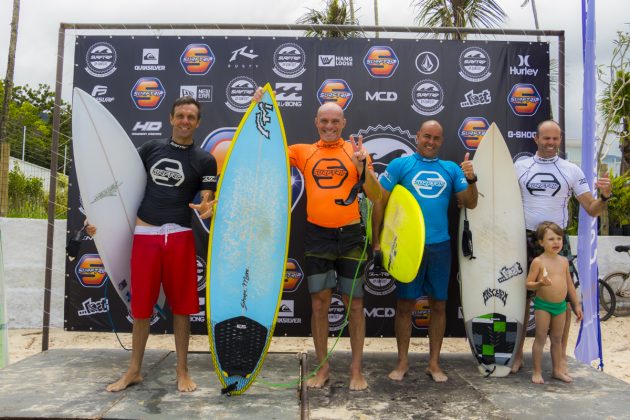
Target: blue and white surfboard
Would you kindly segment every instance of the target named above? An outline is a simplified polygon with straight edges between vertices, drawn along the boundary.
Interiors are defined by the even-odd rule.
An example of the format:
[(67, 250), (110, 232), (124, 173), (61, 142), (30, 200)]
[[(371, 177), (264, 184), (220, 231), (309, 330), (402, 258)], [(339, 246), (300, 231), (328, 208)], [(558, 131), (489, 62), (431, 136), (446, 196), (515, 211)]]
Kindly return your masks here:
[(291, 185), (287, 147), (283, 124), (271, 86), (266, 84), (261, 102), (252, 104), (242, 119), (228, 153), (217, 191), (217, 204), (211, 226), (209, 240), (206, 296), (209, 339), (214, 365), (225, 394), (241, 394), (252, 384), (262, 365), (272, 337), (281, 297), (288, 249), (291, 203), (290, 197)]

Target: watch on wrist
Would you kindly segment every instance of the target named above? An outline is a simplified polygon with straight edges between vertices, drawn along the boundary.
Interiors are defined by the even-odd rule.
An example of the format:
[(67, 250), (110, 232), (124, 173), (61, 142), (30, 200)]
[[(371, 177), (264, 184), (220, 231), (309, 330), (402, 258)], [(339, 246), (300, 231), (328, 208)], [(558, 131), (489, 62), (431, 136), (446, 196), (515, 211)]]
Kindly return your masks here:
[(473, 184), (477, 182), (478, 178), (476, 174), (473, 175), (475, 176), (471, 179), (466, 178), (467, 183), (469, 184)]
[(612, 196), (612, 194), (608, 195), (610, 196), (605, 196), (602, 194), (601, 193), (600, 197), (603, 202), (605, 202), (609, 200)]

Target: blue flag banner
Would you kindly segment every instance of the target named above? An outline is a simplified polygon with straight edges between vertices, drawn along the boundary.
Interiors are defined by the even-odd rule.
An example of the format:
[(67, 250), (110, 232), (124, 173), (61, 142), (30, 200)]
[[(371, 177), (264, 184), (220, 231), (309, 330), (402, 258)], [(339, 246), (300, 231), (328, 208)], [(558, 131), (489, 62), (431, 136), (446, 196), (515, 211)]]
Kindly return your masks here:
[[(582, 321), (575, 351), (576, 358), (584, 363), (589, 364), (598, 358), (603, 368), (600, 324), (598, 306), (598, 292), (597, 281), (598, 277), (597, 254), (597, 219), (589, 215), (584, 209), (580, 207), (578, 235), (578, 270), (580, 277), (583, 311), (584, 317)], [(595, 27), (595, 0), (582, 0), (583, 54), (584, 73), (583, 88), (582, 149), (582, 168), (587, 181), (594, 191), (597, 174), (595, 126), (596, 106), (596, 80), (595, 45), (596, 32)]]

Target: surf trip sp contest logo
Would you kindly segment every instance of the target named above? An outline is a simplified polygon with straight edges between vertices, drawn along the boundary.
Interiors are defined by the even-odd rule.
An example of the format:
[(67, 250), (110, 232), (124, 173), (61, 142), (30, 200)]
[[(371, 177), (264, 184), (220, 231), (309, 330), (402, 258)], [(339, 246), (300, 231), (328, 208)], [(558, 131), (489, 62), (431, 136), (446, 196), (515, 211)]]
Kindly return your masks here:
[(274, 64), (273, 71), (278, 75), (285, 78), (296, 78), (305, 72), (306, 68), (306, 56), (304, 50), (298, 45), (294, 43), (286, 43), (279, 46), (275, 51), (273, 57), (273, 62)]
[(523, 83), (518, 83), (513, 86), (507, 98), (508, 104), (516, 116), (531, 116), (535, 115), (541, 104), (541, 96), (533, 84)]
[(467, 150), (476, 150), (489, 127), (488, 121), (482, 117), (468, 117), (464, 119), (457, 132), (459, 139)]
[(466, 80), (473, 82), (479, 82), (487, 79), (491, 74), (490, 70), (491, 62), (489, 54), (482, 48), (476, 46), (467, 48), (460, 54), (459, 60), (460, 72), (459, 71), (460, 76)]
[(444, 99), (444, 93), (442, 87), (436, 82), (429, 79), (418, 81), (412, 90), (412, 109), (416, 112), (422, 115), (429, 116), (437, 114), (444, 109), (443, 101)]
[(320, 104), (323, 104), (329, 102), (333, 102), (339, 105), (344, 111), (348, 107), (353, 97), (353, 93), (346, 81), (342, 79), (326, 79), (317, 91), (317, 98)]
[(411, 319), (412, 325), (415, 329), (422, 330), (427, 330), (430, 322), (430, 314), (431, 314), (429, 302), (427, 297), (423, 296), (416, 300), (412, 314)]
[(284, 282), (283, 287), (283, 292), (288, 293), (295, 292), (299, 287), (304, 277), (304, 273), (296, 259), (288, 258), (286, 264), (286, 270)]
[(109, 76), (117, 70), (115, 66), (117, 59), (117, 54), (115, 48), (110, 44), (106, 42), (98, 42), (89, 47), (86, 56), (86, 65), (85, 69), (87, 73), (95, 77), (103, 78)]
[(141, 110), (154, 110), (158, 108), (165, 98), (166, 94), (163, 84), (157, 77), (143, 77), (138, 79), (131, 90), (131, 99), (136, 107)]
[(226, 96), (227, 102), (224, 103), (228, 108), (236, 112), (245, 113), (249, 107), (252, 98), (258, 86), (254, 80), (245, 76), (238, 76), (231, 80), (226, 87)]
[(335, 189), (341, 186), (348, 176), (348, 170), (339, 159), (325, 158), (320, 160), (313, 166), (312, 175), (319, 188), (324, 189)]
[(366, 69), (370, 75), (375, 78), (389, 78), (394, 74), (399, 64), (399, 60), (392, 48), (388, 46), (373, 46), (368, 51), (363, 61)]
[(204, 44), (190, 44), (185, 48), (180, 57), (180, 62), (186, 74), (191, 75), (204, 75), (208, 73), (216, 61), (214, 54), (208, 45)]
[(433, 171), (419, 171), (412, 181), (412, 183), (418, 195), (427, 198), (435, 198), (440, 196), (447, 186), (447, 182), (439, 172)]
[(75, 267), (75, 273), (80, 283), (83, 287), (96, 288), (103, 286), (108, 279), (108, 276), (105, 270), (103, 262), (98, 254), (84, 254)]

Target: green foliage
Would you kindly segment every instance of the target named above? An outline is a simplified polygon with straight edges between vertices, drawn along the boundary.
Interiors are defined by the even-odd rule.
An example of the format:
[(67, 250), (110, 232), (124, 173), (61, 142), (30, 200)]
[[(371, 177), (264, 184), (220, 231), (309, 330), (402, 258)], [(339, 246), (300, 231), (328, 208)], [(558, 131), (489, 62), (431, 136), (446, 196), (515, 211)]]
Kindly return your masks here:
[[(413, 2), (415, 10), (417, 8), (416, 21), (420, 26), (449, 28), (454, 27), (487, 28), (498, 28), (506, 20), (507, 16), (496, 0), (417, 0)], [(445, 37), (455, 39), (465, 39), (465, 35), (457, 33), (458, 34), (446, 34)]]
[(608, 212), (610, 220), (610, 224), (613, 226), (622, 226), (630, 224), (630, 173), (614, 177), (611, 179), (612, 187), (612, 197), (608, 202)]
[[(318, 25), (322, 24), (329, 25), (359, 25), (358, 20), (352, 21), (349, 6), (346, 0), (326, 0), (324, 9), (321, 11), (307, 7), (308, 12), (301, 16), (296, 22), (300, 24)], [(362, 37), (364, 33), (357, 31), (333, 30), (325, 31), (317, 29), (305, 31), (305, 36), (312, 37), (330, 37), (334, 38), (353, 37)]]
[(17, 166), (9, 173), (8, 188), (9, 186), (9, 207), (7, 217), (38, 218), (47, 218), (47, 206), (43, 186), (43, 182), (41, 178), (30, 178), (25, 176)]

